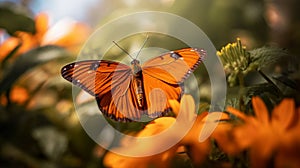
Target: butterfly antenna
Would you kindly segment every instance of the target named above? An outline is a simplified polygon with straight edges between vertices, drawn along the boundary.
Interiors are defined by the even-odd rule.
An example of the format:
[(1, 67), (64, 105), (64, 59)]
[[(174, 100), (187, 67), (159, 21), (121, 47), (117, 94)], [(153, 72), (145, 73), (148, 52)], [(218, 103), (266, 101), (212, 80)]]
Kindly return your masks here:
[(142, 46), (138, 52), (135, 59), (137, 59), (137, 58), (141, 51), (144, 47), (146, 43), (149, 38), (148, 34), (147, 33), (146, 38), (144, 41)]
[(131, 58), (134, 59), (128, 52), (119, 45), (114, 41), (112, 42), (125, 53)]

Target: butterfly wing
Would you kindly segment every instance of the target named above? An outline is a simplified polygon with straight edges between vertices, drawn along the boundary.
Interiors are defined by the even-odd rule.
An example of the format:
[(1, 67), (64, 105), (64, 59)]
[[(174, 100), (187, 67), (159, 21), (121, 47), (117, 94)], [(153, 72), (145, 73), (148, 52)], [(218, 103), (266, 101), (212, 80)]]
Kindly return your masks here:
[(169, 111), (171, 107), (168, 101), (170, 99), (175, 99), (179, 100), (181, 95), (183, 91), (183, 81), (199, 66), (203, 59), (206, 54), (204, 50), (199, 49), (195, 48), (185, 48), (187, 49), (176, 50), (151, 59), (143, 64), (142, 69), (145, 95), (148, 109), (147, 112), (150, 117), (156, 117), (162, 115), (168, 111)]
[(110, 61), (100, 60), (87, 60), (85, 61), (81, 61), (69, 64), (63, 67), (61, 71), (62, 76), (67, 80), (71, 82), (75, 85), (81, 88), (93, 96), (95, 96), (100, 110), (104, 114), (109, 117), (118, 121), (126, 121), (140, 117), (140, 113), (137, 107), (135, 94), (134, 90), (134, 86), (132, 83), (132, 73), (130, 67), (126, 65), (119, 63)]

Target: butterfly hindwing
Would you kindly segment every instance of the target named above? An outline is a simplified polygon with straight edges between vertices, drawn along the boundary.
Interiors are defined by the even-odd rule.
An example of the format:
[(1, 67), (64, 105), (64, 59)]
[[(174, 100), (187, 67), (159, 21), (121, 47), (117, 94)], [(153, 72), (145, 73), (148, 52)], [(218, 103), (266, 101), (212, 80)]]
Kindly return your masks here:
[(165, 115), (170, 109), (171, 111), (171, 107), (168, 100), (174, 99), (178, 101), (180, 97), (183, 90), (183, 89), (180, 84), (174, 84), (166, 83), (165, 81), (161, 80), (158, 79), (144, 72), (143, 77), (144, 85), (144, 89), (147, 106), (147, 115), (152, 118), (154, 118)]

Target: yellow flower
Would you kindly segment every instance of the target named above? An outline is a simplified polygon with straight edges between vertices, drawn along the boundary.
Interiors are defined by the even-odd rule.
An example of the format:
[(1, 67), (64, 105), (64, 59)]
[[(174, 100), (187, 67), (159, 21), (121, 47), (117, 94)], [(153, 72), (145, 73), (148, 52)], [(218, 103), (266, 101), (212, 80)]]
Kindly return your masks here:
[[(186, 133), (179, 141), (167, 149), (153, 155), (132, 157), (120, 155), (110, 152), (104, 157), (104, 164), (109, 167), (114, 167), (123, 168), (132, 167), (132, 165), (138, 165), (138, 167), (156, 167), (170, 167), (172, 159), (176, 156), (177, 152), (182, 150), (186, 152), (192, 161), (194, 165), (200, 165), (207, 157), (211, 148), (210, 138), (208, 138), (202, 142), (199, 142), (199, 137), (204, 124), (208, 122), (208, 113), (206, 112), (197, 116), (195, 113), (195, 105), (192, 97), (188, 95), (184, 95), (181, 100), (180, 104), (176, 101), (170, 101), (174, 110), (177, 115), (177, 118), (169, 117), (163, 117), (156, 119), (149, 124), (140, 132), (135, 137), (143, 138), (159, 134), (169, 130), (172, 127), (176, 127), (167, 136), (152, 140), (146, 143), (143, 143), (138, 140), (133, 143), (130, 141), (131, 146), (125, 145), (129, 142), (121, 144), (124, 145), (117, 150), (120, 151), (125, 151), (128, 153), (136, 153), (139, 151), (143, 153), (155, 153), (155, 151), (159, 151), (178, 138), (179, 134), (183, 132), (185, 127), (190, 124), (191, 128)], [(174, 126), (178, 123), (178, 127)]]
[(230, 43), (217, 52), (217, 54), (220, 58), (221, 59), (224, 66), (225, 71), (228, 76), (228, 81), (230, 85), (230, 86), (234, 86), (236, 83), (237, 78), (241, 77), (241, 76), (246, 74), (250, 71), (254, 70), (254, 69), (251, 63), (250, 57), (250, 53), (246, 51), (246, 47), (242, 45), (241, 41), (238, 37), (236, 43)]
[[(299, 150), (300, 152), (300, 114), (300, 110), (296, 110), (294, 101), (291, 99), (284, 99), (279, 105), (275, 107), (270, 115), (263, 101), (258, 97), (252, 97), (252, 103), (255, 114), (255, 116), (248, 116), (241, 112), (231, 107), (227, 108), (227, 111), (235, 115), (244, 121), (244, 124), (236, 127), (232, 130), (232, 142), (234, 142), (236, 146), (235, 150), (229, 149), (223, 143), (222, 148), (229, 153), (236, 153), (246, 149), (250, 149), (250, 156), (251, 166), (256, 167), (266, 167), (272, 157), (275, 158), (275, 166), (286, 165), (283, 167), (300, 167), (300, 162), (296, 159), (300, 157)], [(288, 156), (290, 161), (284, 163), (284, 159)]]
[(19, 55), (26, 52), (31, 49), (41, 46), (50, 44), (68, 48), (73, 51), (77, 51), (79, 46), (84, 42), (88, 35), (90, 30), (85, 24), (73, 21), (67, 20), (62, 20), (57, 23), (50, 28), (48, 26), (49, 22), (48, 15), (44, 13), (40, 13), (35, 17), (36, 33), (32, 34), (27, 32), (22, 32), (20, 31), (15, 33), (15, 37), (10, 37), (0, 45), (0, 60), (4, 59), (7, 55), (9, 53), (19, 45), (21, 45), (15, 55)]

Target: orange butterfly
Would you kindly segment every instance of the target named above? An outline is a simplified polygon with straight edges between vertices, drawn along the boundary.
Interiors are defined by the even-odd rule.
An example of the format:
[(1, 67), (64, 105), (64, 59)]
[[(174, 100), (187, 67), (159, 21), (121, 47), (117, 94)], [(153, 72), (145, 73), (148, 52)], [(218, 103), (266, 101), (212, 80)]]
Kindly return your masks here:
[(64, 78), (87, 92), (96, 98), (98, 106), (103, 114), (117, 121), (139, 121), (144, 114), (151, 118), (156, 118), (164, 115), (170, 111), (169, 99), (175, 99), (179, 100), (183, 92), (183, 82), (199, 65), (206, 54), (205, 50), (194, 48), (187, 48), (169, 52), (149, 60), (142, 65), (140, 63), (136, 58), (131, 63), (131, 67), (121, 63), (104, 60), (88, 60), (76, 62), (67, 65), (62, 68), (61, 73)]

